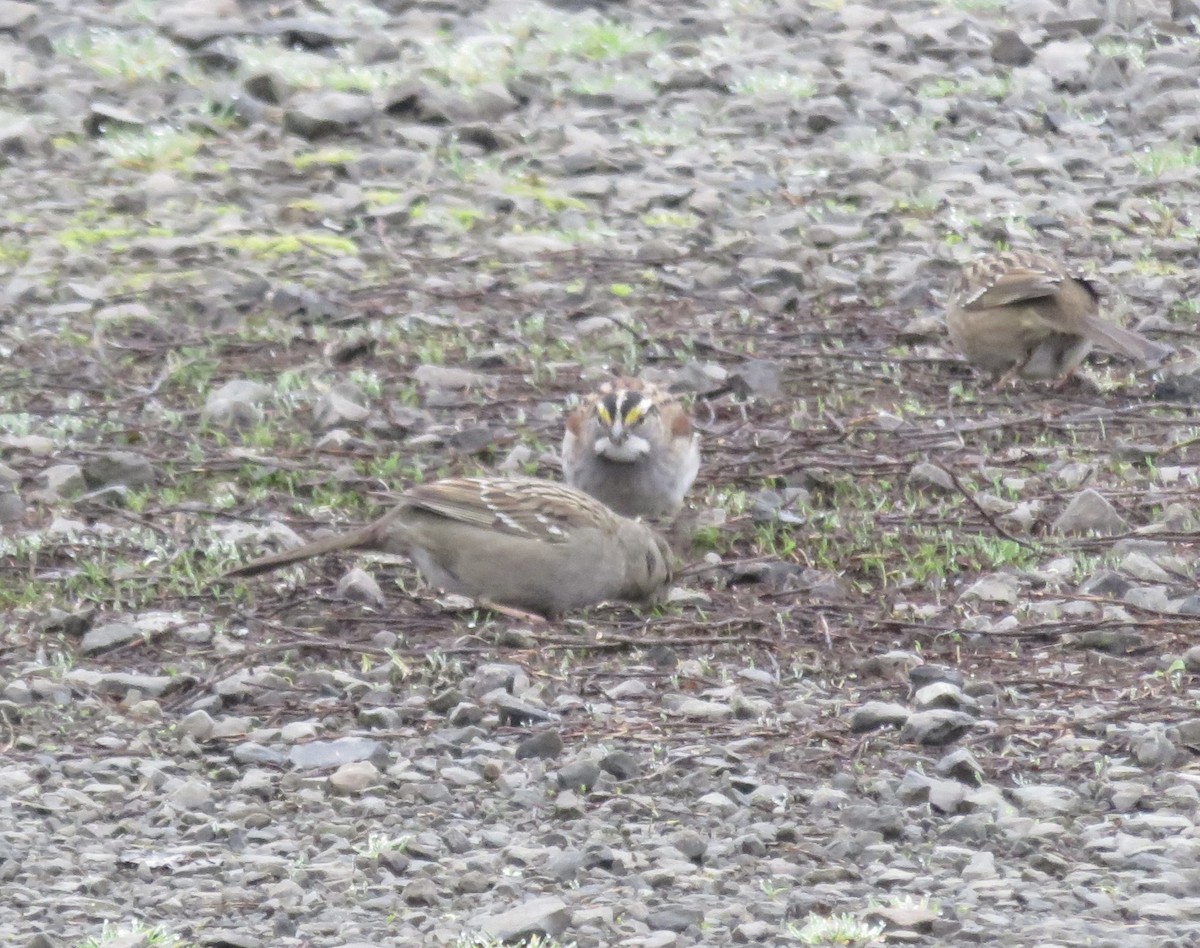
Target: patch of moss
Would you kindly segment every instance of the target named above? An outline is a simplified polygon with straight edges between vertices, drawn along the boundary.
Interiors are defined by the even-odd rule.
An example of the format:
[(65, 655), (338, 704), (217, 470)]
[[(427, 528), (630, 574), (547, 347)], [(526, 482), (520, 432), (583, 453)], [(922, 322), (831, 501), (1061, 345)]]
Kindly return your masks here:
[(306, 233), (271, 235), (254, 234), (224, 237), (221, 242), (224, 247), (262, 259), (274, 259), (295, 255), (310, 255), (324, 258), (331, 254), (355, 256), (359, 249), (352, 239), (322, 232), (304, 232)]
[(577, 210), (586, 210), (589, 206), (581, 199), (554, 191), (543, 185), (530, 181), (514, 181), (504, 185), (504, 192), (512, 196), (532, 198), (552, 213), (558, 213), (568, 209)]
[(290, 159), (292, 164), (300, 172), (316, 166), (340, 166), (348, 164), (356, 160), (359, 156), (358, 152), (344, 148), (327, 148), (316, 151), (299, 154)]
[(58, 241), (65, 249), (78, 250), (105, 245), (111, 249), (122, 249), (127, 247), (127, 240), (137, 234), (132, 228), (112, 226), (113, 227), (72, 227), (64, 229), (57, 234)]

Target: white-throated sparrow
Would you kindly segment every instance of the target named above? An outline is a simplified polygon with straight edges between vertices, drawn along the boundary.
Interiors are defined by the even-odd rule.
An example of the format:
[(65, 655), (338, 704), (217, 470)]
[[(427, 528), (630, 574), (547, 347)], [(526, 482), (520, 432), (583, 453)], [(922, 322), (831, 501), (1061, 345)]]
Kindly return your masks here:
[(700, 463), (699, 440), (686, 410), (676, 398), (648, 382), (633, 378), (622, 378), (606, 383), (568, 414), (562, 447), (562, 466), (566, 483), (593, 496), (623, 516), (659, 517), (677, 512), (697, 475)]
[(498, 477), (490, 478), (453, 478), (412, 487), (393, 509), (370, 525), (260, 558), (229, 571), (226, 576), (248, 576), (330, 552), (353, 549), (376, 550), (409, 556), (430, 585), (492, 604), (552, 615), (607, 600), (647, 601), (656, 599), (672, 580), (671, 555), (665, 540), (644, 524), (620, 516), (579, 491), (545, 480)]
[(1029, 379), (1066, 378), (1094, 347), (1146, 363), (1159, 362), (1174, 350), (1099, 318), (1099, 293), (1088, 279), (1066, 268), (1052, 257), (1031, 251), (1010, 251), (990, 255), (964, 267), (949, 297), (946, 318), (950, 338), (970, 362), (999, 375), (1002, 383), (1018, 376)]

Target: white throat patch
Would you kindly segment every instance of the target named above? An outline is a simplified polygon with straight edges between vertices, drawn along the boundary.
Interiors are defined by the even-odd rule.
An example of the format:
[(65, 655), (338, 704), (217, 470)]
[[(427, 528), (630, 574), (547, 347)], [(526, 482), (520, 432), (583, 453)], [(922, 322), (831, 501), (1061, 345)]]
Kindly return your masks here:
[(651, 449), (651, 445), (646, 439), (636, 435), (629, 435), (622, 444), (614, 444), (607, 436), (598, 438), (593, 446), (597, 455), (616, 462), (629, 463), (636, 461), (648, 454)]

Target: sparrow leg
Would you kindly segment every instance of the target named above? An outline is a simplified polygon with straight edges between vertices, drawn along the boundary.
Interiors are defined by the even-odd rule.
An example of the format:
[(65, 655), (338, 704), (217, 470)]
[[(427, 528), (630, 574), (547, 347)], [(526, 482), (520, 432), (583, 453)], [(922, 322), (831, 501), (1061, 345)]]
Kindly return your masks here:
[(999, 391), (1006, 387), (1010, 383), (1019, 378), (1032, 360), (1036, 350), (1032, 348), (1026, 354), (1024, 358), (1014, 364), (1010, 369), (1003, 373), (991, 388), (992, 391)]
[(502, 605), (485, 598), (479, 598), (475, 600), (477, 606), (487, 609), (498, 614), (534, 625), (545, 624), (548, 620), (540, 615), (523, 611), (512, 607)]
[(1072, 366), (1060, 375), (1053, 386), (1054, 391), (1063, 392), (1075, 378), (1075, 374), (1076, 366)]
[(1003, 390), (1012, 382), (1016, 379), (1019, 374), (1019, 367), (1015, 366), (999, 376), (993, 384), (989, 387), (989, 391), (996, 392)]

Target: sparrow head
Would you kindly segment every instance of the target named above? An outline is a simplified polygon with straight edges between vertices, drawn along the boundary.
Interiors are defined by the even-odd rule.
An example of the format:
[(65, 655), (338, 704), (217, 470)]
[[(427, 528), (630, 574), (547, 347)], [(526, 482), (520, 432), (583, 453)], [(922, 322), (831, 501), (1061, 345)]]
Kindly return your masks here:
[(622, 462), (633, 462), (651, 451), (652, 426), (658, 419), (658, 407), (645, 392), (634, 389), (617, 388), (606, 392), (596, 401), (594, 412), (597, 425), (597, 430), (593, 445), (595, 453), (610, 460)]

